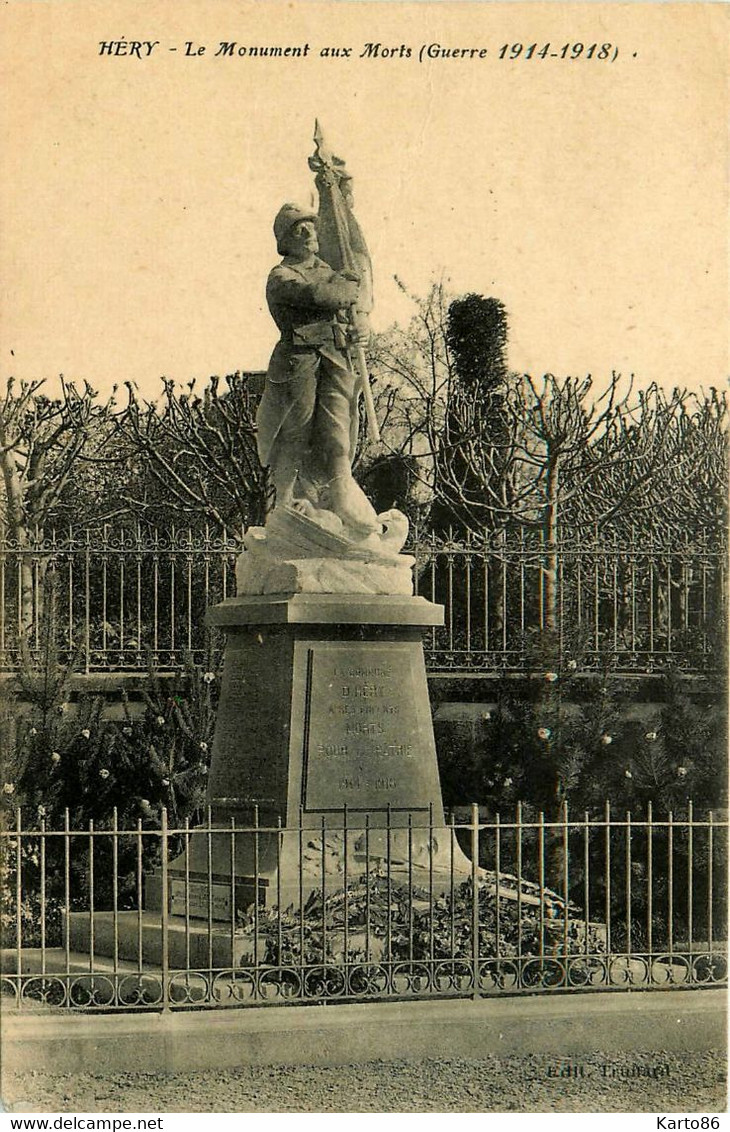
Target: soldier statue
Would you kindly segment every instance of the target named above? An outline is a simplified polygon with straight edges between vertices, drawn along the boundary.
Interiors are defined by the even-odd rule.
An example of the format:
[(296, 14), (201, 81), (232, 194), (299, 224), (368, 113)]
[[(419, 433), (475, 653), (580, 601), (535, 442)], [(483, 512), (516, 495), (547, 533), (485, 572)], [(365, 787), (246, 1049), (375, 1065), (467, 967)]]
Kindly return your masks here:
[(266, 291), (268, 306), (281, 335), (269, 362), (264, 393), (257, 416), (259, 457), (270, 469), (276, 493), (275, 507), (301, 508), (315, 517), (318, 510), (335, 513), (350, 536), (359, 539), (383, 530), (375, 511), (351, 474), (357, 436), (359, 379), (351, 366), (347, 351), (368, 341), (367, 319), (357, 312), (360, 290), (358, 274), (350, 270), (336, 271), (318, 255), (317, 213), (286, 203), (274, 220), (274, 233), (281, 262), (269, 274)]

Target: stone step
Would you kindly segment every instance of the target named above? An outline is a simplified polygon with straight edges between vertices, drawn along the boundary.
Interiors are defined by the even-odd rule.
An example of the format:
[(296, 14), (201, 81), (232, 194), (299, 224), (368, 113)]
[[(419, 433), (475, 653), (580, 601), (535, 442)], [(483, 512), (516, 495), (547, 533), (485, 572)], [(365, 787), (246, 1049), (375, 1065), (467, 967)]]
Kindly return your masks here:
[(64, 947), (42, 948), (22, 948), (20, 954), (20, 972), (18, 968), (18, 953), (16, 949), (7, 948), (0, 950), (0, 973), (7, 975), (34, 975), (83, 974), (88, 973), (91, 978), (95, 974), (112, 974), (116, 972), (127, 974), (156, 974), (162, 971), (146, 963), (144, 972), (140, 972), (137, 964), (122, 959), (115, 965), (112, 958), (95, 954), (92, 967), (89, 952), (71, 950), (67, 953)]
[[(225, 969), (255, 962), (252, 936), (244, 934), (231, 935), (231, 930), (194, 920), (187, 923), (184, 917), (170, 916), (168, 920), (168, 962), (170, 969), (179, 970)], [(161, 968), (163, 951), (161, 916), (159, 912), (119, 912), (116, 917), (116, 950), (121, 961), (140, 963), (140, 927), (141, 931), (141, 960), (146, 970), (150, 965)], [(113, 912), (94, 912), (93, 917), (93, 956), (110, 957), (115, 954), (115, 918)], [(89, 913), (70, 913), (68, 920), (68, 944), (73, 951), (89, 954), (92, 948), (91, 917)], [(259, 949), (259, 961), (264, 952), (263, 942)]]

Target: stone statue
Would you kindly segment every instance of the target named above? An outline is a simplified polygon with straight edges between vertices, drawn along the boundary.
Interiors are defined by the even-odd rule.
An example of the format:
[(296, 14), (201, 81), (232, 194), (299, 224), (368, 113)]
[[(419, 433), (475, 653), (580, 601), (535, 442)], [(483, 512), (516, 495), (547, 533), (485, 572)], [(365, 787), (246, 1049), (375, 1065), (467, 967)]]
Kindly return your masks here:
[(261, 462), (270, 466), (276, 492), (276, 505), (294, 505), (303, 500), (335, 514), (352, 534), (365, 536), (383, 529), (373, 508), (350, 472), (358, 432), (358, 380), (344, 351), (357, 341), (358, 329), (352, 326), (347, 313), (359, 300), (358, 276), (351, 272), (337, 272), (318, 257), (317, 214), (286, 203), (275, 217), (274, 232), (282, 262), (270, 272), (266, 290), (268, 306), (282, 336), (270, 359), (265, 389), (258, 415), (258, 443)]
[(368, 316), (372, 306), (372, 274), (367, 247), (352, 210), (352, 180), (342, 161), (329, 153), (316, 126), (317, 153), (310, 159), (320, 199), (319, 213), (287, 202), (277, 213), (273, 228), (281, 262), (270, 271), (266, 289), (267, 303), (281, 336), (271, 356), (257, 417), (259, 458), (270, 469), (276, 497), (265, 527), (247, 531), (237, 570), (238, 594), (315, 593), (412, 594), (412, 558), (400, 553), (409, 531), (406, 517), (396, 510), (378, 515), (351, 473), (359, 422), (358, 397), (364, 393), (369, 435), (377, 442), (379, 434), (363, 349), (370, 337)]

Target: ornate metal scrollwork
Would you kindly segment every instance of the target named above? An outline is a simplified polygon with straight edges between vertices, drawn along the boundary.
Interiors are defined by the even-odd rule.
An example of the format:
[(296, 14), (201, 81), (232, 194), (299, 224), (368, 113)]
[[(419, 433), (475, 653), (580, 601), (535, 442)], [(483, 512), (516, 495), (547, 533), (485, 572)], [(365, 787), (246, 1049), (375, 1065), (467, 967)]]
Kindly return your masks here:
[(398, 962), (391, 967), (391, 992), (397, 995), (408, 994), (420, 994), (428, 992), (432, 987), (431, 974), (427, 964), (416, 962)]
[(168, 983), (168, 992), (171, 1003), (177, 1005), (200, 1005), (210, 1002), (211, 996), (209, 979), (203, 973), (194, 971), (179, 971), (170, 976)]
[(692, 982), (701, 985), (723, 984), (727, 982), (728, 972), (728, 963), (727, 956), (723, 954), (712, 953), (693, 956), (691, 966), (691, 976)]
[(256, 989), (258, 998), (266, 1001), (299, 998), (303, 997), (302, 978), (299, 971), (293, 968), (276, 967), (259, 970)]
[(649, 978), (652, 986), (661, 986), (682, 985), (690, 981), (693, 973), (688, 957), (683, 956), (671, 955), (660, 955), (652, 960), (649, 967)]
[(567, 975), (565, 962), (553, 957), (530, 958), (523, 963), (521, 974), (521, 986), (526, 989), (551, 989), (566, 985)]
[(567, 962), (567, 985), (576, 988), (591, 988), (608, 985), (608, 970), (606, 958), (593, 955), (570, 957)]
[(364, 963), (351, 967), (348, 972), (348, 992), (351, 996), (386, 997), (389, 983), (388, 973), (385, 967), (379, 964), (370, 964)]
[(608, 959), (608, 981), (611, 986), (639, 986), (646, 985), (649, 981), (649, 966), (646, 960), (639, 957), (624, 955), (620, 955)]
[(256, 995), (256, 972), (248, 969), (235, 968), (216, 972), (212, 980), (210, 992), (210, 1001), (216, 1005), (225, 1006), (237, 1006), (255, 1001)]
[(76, 1005), (70, 1001), (66, 980), (58, 976), (40, 975), (22, 980), (20, 997), (22, 1008), (37, 1003), (47, 1006), (61, 1007), (68, 1004)]
[(78, 1008), (102, 1008), (116, 1005), (117, 1001), (115, 982), (112, 976), (93, 974), (85, 974), (68, 980), (68, 995), (69, 1005)]
[(4, 975), (0, 977), (0, 1000), (4, 1001), (6, 1007), (9, 1005), (7, 999), (12, 998), (12, 1003), (11, 1008), (15, 1008), (18, 1006), (20, 997), (20, 981), (17, 976), (11, 977)]
[(479, 988), (481, 992), (488, 993), (494, 991), (510, 991), (519, 988), (519, 967), (516, 961), (508, 959), (490, 959), (481, 963), (479, 969)]
[(449, 960), (441, 960), (434, 966), (432, 977), (433, 990), (438, 993), (444, 993), (461, 994), (468, 993), (472, 990), (474, 983), (472, 965), (464, 960)]
[(119, 1005), (128, 1007), (139, 1006), (151, 1007), (162, 1003), (163, 997), (162, 979), (156, 975), (147, 973), (139, 974), (134, 973), (119, 978), (117, 986), (117, 996)]
[(346, 971), (340, 966), (318, 966), (306, 970), (303, 979), (305, 996), (309, 998), (340, 998), (346, 993), (347, 985)]

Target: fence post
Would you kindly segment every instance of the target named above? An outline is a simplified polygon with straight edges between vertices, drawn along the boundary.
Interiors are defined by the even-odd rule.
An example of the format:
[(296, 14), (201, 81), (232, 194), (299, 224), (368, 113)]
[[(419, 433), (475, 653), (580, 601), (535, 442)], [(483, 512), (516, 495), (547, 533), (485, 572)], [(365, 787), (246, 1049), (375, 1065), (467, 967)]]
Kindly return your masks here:
[(161, 911), (161, 957), (163, 992), (163, 1012), (168, 1012), (170, 1008), (169, 965), (169, 889), (168, 866), (168, 815), (167, 808), (163, 806), (161, 818), (161, 850), (162, 854), (161, 867), (161, 888), (162, 892)]
[(495, 956), (497, 963), (497, 972), (500, 973), (501, 929), (500, 917), (501, 913), (500, 896), (501, 861), (501, 818), (499, 810), (495, 816), (495, 872), (496, 876), (495, 895)]
[(517, 905), (518, 938), (517, 943), (517, 960), (520, 985), (522, 981), (522, 926), (523, 922), (522, 915), (522, 802), (518, 800), (516, 806), (516, 821), (515, 826), (516, 848)]
[(673, 812), (669, 811), (667, 822), (667, 868), (668, 902), (667, 918), (668, 922), (668, 942), (670, 961), (674, 952), (674, 821)]
[[(253, 843), (254, 865), (254, 957), (256, 997), (260, 994), (259, 977), (259, 874), (260, 870), (259, 851), (259, 807), (256, 803), (253, 808)], [(211, 867), (211, 888), (212, 886), (212, 865)], [(209, 825), (210, 823), (210, 810), (209, 812)]]
[(653, 823), (653, 809), (651, 799), (647, 804), (647, 872), (646, 876), (647, 892), (647, 911), (646, 915), (647, 933), (647, 947), (649, 962), (653, 970), (653, 838), (654, 834)]
[(5, 560), (6, 562), (4, 532), (0, 532), (0, 669), (4, 669), (6, 665), (5, 646), (5, 628), (6, 622), (5, 599)]
[(626, 928), (626, 953), (630, 956), (632, 952), (632, 894), (631, 890), (632, 880), (631, 835), (631, 812), (627, 810), (625, 829), (625, 906)]
[(472, 953), (473, 975), (473, 996), (476, 1000), (480, 997), (479, 978), (479, 895), (478, 880), (479, 858), (479, 804), (473, 803), (471, 809), (471, 849), (472, 867), (471, 871), (472, 889)]
[(87, 676), (90, 671), (90, 533), (88, 529), (86, 530), (84, 578), (85, 599), (84, 616), (84, 671)]
[(605, 901), (606, 951), (608, 957), (611, 952), (611, 846), (610, 833), (611, 827), (610, 804), (608, 799), (605, 804), (604, 822), (605, 866), (604, 880), (605, 888)]
[(118, 839), (119, 835), (117, 806), (113, 807), (112, 831), (112, 908), (113, 930), (113, 948), (114, 988), (115, 998), (119, 990), (119, 923), (118, 858)]
[[(64, 922), (64, 944), (65, 970), (66, 974), (70, 974), (70, 907), (71, 903), (70, 824), (70, 816), (68, 806), (64, 811), (64, 910), (63, 914)], [(69, 988), (67, 983), (67, 994)]]
[(564, 799), (562, 805), (562, 880), (564, 907), (563, 912), (563, 938), (566, 981), (568, 977), (569, 963), (568, 959), (570, 943), (570, 875), (569, 852), (570, 830), (569, 821), (568, 800)]
[(538, 817), (538, 868), (539, 906), (539, 955), (541, 976), (544, 975), (545, 933), (545, 818), (544, 811), (540, 810)]
[(94, 822), (92, 818), (88, 825), (89, 837), (89, 859), (88, 872), (89, 894), (89, 969), (92, 976), (94, 972), (95, 950), (95, 896), (94, 841)]
[(206, 849), (207, 910), (207, 966), (210, 973), (212, 990), (213, 974), (212, 976), (213, 964), (213, 879), (212, 854), (212, 808), (209, 804), (206, 808), (206, 823), (205, 827)]
[(15, 846), (16, 852), (15, 866), (16, 870), (16, 898), (15, 902), (16, 934), (16, 955), (18, 980), (17, 987), (17, 1006), (20, 1011), (23, 1003), (22, 954), (22, 818), (21, 807), (16, 807), (16, 842)]
[[(229, 862), (231, 880), (230, 885), (230, 922), (229, 929), (230, 933), (231, 963), (235, 966), (233, 958), (235, 954), (236, 934), (236, 866), (237, 862), (236, 845), (237, 830), (235, 813), (230, 816), (230, 839)], [(277, 879), (280, 871), (277, 864)]]
[[(694, 879), (693, 875), (694, 865), (693, 857), (694, 853), (693, 836), (693, 803), (691, 798), (688, 803), (688, 839), (687, 855), (688, 863), (687, 886), (687, 910), (688, 932), (688, 947), (690, 958), (690, 964), (692, 963), (693, 941), (693, 887)], [(708, 946), (708, 951), (712, 949)]]
[(47, 885), (46, 866), (46, 829), (45, 814), (40, 817), (40, 932), (41, 954), (41, 975), (46, 976), (47, 955), (46, 953), (47, 931), (46, 908), (46, 889)]
[(713, 858), (714, 847), (713, 842), (713, 812), (709, 810), (708, 817), (708, 841), (707, 890), (707, 916), (708, 951), (711, 956), (713, 952)]

